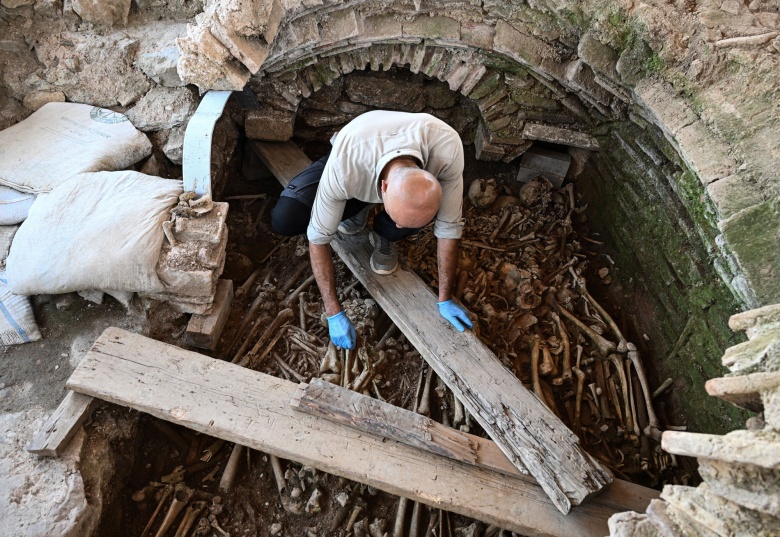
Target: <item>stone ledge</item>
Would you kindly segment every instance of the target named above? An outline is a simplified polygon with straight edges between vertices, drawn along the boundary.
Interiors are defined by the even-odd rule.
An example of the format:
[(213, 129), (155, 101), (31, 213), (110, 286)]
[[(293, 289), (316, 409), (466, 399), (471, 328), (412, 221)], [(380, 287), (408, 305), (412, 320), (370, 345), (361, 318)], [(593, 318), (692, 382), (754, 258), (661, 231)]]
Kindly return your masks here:
[(685, 456), (719, 460), (733, 463), (750, 464), (770, 469), (780, 468), (780, 436), (777, 432), (765, 430), (759, 431), (752, 431), (738, 430), (722, 436), (672, 431), (664, 431), (662, 438), (662, 448), (669, 453)]

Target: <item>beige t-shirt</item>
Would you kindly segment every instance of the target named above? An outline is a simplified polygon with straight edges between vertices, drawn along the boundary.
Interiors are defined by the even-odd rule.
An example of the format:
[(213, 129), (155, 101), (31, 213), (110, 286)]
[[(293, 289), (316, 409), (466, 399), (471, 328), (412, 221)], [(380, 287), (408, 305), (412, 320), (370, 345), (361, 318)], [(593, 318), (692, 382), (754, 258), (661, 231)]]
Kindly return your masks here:
[(442, 187), (442, 199), (436, 218), (434, 232), (437, 238), (459, 239), (462, 233), (463, 157), (463, 145), (456, 131), (444, 122), (428, 114), (385, 111), (372, 111), (355, 118), (333, 137), (331, 154), (325, 166), (315, 199), (307, 232), (309, 242), (316, 244), (328, 244), (334, 237), (348, 199), (356, 199), (371, 203), (382, 203), (380, 173), (389, 161), (401, 156), (412, 156), (422, 164), (422, 168), (437, 177)]

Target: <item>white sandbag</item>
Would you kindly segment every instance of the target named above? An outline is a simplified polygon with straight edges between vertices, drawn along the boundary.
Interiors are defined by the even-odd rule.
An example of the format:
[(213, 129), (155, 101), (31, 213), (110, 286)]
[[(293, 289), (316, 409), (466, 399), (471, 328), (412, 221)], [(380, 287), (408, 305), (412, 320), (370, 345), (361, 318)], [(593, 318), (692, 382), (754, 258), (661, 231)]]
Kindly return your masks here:
[(57, 185), (77, 174), (85, 172), (123, 170), (151, 153), (151, 144), (146, 136), (132, 125), (125, 116), (108, 110), (83, 104), (53, 102), (45, 105), (26, 119), (15, 125), (0, 132), (0, 184), (24, 192), (36, 194), (50, 191)]
[(7, 271), (12, 292), (19, 295), (56, 294), (92, 289), (132, 292), (159, 292), (165, 289), (155, 272), (163, 239), (162, 223), (170, 218), (169, 210), (176, 205), (182, 190), (181, 181), (150, 176), (133, 171), (81, 173), (47, 193), (39, 195), (13, 240), (7, 262)]
[(16, 232), (20, 226), (17, 225), (13, 226), (0, 226), (0, 267), (4, 269), (7, 257), (9, 253), (11, 244)]
[(25, 343), (40, 340), (41, 336), (34, 318), (33, 310), (27, 297), (14, 295), (9, 288), (5, 271), (0, 270), (0, 345), (9, 345)]
[(32, 204), (35, 199), (35, 195), (28, 193), (18, 191), (4, 186), (0, 186), (0, 226), (6, 226), (18, 224), (24, 221)]

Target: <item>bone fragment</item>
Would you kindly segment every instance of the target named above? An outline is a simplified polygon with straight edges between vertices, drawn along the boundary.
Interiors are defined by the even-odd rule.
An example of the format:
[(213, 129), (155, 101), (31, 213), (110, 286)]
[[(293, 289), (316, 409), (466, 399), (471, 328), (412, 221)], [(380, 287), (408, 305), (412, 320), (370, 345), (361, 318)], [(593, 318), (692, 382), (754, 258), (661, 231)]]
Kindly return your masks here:
[(454, 408), (453, 425), (456, 428), (461, 426), (465, 420), (465, 416), (464, 407), (457, 397), (453, 394), (453, 404)]
[(505, 208), (502, 210), (502, 214), (496, 227), (490, 236), (488, 241), (491, 245), (506, 222), (511, 212), (509, 209)]
[(422, 508), (422, 504), (415, 501), (413, 504), (412, 513), (410, 523), (410, 529), (407, 537), (419, 537), (419, 525)]
[(292, 307), (298, 298), (315, 280), (315, 276), (313, 275), (308, 278), (285, 299), (284, 304), (288, 307)]
[(661, 396), (672, 386), (673, 382), (672, 378), (668, 378), (653, 392), (652, 397), (653, 400)]
[(147, 524), (141, 534), (141, 537), (144, 537), (154, 522), (163, 505), (171, 495), (174, 489), (171, 485), (167, 485), (164, 490), (161, 498), (156, 508)]
[(539, 366), (540, 344), (540, 338), (538, 335), (534, 335), (531, 356), (531, 368), (533, 388), (535, 394), (539, 399), (540, 401), (544, 402), (545, 398), (539, 380)]
[(230, 537), (229, 533), (220, 527), (217, 520), (216, 515), (212, 514), (208, 517), (211, 527), (217, 531), (222, 537)]
[(572, 379), (571, 358), (570, 340), (567, 333), (560, 320), (560, 318), (556, 313), (552, 312), (551, 315), (557, 326), (559, 335), (563, 348), (562, 371), (561, 377), (564, 382), (566, 382)]
[(306, 329), (306, 325), (305, 302), (305, 295), (302, 293), (298, 295), (299, 303), (299, 320), (300, 328), (305, 331)]
[(243, 445), (235, 444), (231, 453), (219, 484), (219, 491), (224, 494), (229, 493), (232, 488), (240, 460), (243, 449)]
[(404, 497), (399, 497), (399, 500), (397, 509), (396, 518), (393, 531), (393, 537), (404, 537), (404, 529), (408, 499)]
[(293, 311), (287, 308), (280, 311), (272, 323), (268, 326), (247, 356), (243, 356), (244, 352), (249, 345), (255, 333), (260, 330), (261, 324), (258, 322), (247, 337), (239, 350), (231, 361), (233, 363), (237, 363), (241, 360), (240, 364), (245, 365), (248, 356), (256, 353), (265, 341), (272, 337), (272, 335), (278, 332), (280, 326), (289, 321), (294, 317)]
[(633, 425), (633, 432), (638, 438), (640, 434), (639, 424), (637, 419), (636, 404), (631, 373), (631, 362), (626, 360), (625, 365), (626, 372), (625, 370), (629, 392), (630, 407), (631, 409)]
[(338, 354), (335, 346), (332, 341), (329, 341), (327, 350), (322, 360), (319, 370), (321, 374), (325, 373), (329, 371), (336, 373), (340, 373), (340, 366), (338, 358)]
[(391, 325), (385, 333), (380, 339), (377, 344), (375, 348), (378, 351), (384, 349), (386, 344), (387, 340), (394, 335), (397, 331), (397, 327), (395, 324), (391, 324)]
[(608, 379), (608, 383), (610, 398), (615, 408), (616, 413), (620, 426), (624, 428), (625, 424), (620, 405), (614, 378), (611, 375)]
[(182, 483), (176, 485), (172, 503), (155, 537), (164, 537), (164, 536), (172, 526), (174, 521), (178, 516), (181, 511), (191, 499), (194, 491)]
[(430, 416), (430, 390), (431, 382), (433, 374), (433, 368), (428, 367), (425, 378), (421, 397), (417, 412), (425, 416)]
[(305, 382), (306, 378), (300, 374), (276, 354), (274, 353), (272, 357), (279, 367), (299, 382)]
[(574, 422), (575, 430), (579, 429), (580, 425), (580, 419), (583, 390), (585, 379), (585, 375), (583, 371), (576, 367), (575, 366), (572, 370), (577, 379), (577, 387), (575, 403), (575, 407)]
[(625, 426), (627, 430), (633, 431), (633, 417), (631, 411), (629, 398), (628, 385), (623, 365), (623, 361), (619, 354), (611, 354), (607, 357), (613, 365), (618, 375), (620, 381), (622, 397), (623, 397), (623, 408), (625, 419)]
[(546, 342), (541, 344), (542, 362), (539, 367), (539, 373), (543, 376), (554, 374), (554, 369), (555, 369), (552, 357), (548, 346)]
[(592, 396), (593, 406), (594, 411), (593, 412), (596, 416), (598, 420), (602, 419), (598, 404), (599, 400), (596, 389), (596, 384), (591, 382), (588, 386)]
[(350, 383), (350, 375), (352, 352), (350, 349), (343, 349), (344, 355), (344, 368), (342, 372), (342, 387), (348, 387)]

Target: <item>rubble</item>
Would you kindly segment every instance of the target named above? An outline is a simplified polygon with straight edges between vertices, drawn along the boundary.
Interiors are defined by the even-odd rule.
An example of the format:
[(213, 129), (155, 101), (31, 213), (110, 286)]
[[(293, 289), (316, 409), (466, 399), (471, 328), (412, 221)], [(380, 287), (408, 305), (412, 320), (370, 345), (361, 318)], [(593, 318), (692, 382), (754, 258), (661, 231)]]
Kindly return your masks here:
[(127, 23), (131, 4), (131, 0), (73, 0), (70, 7), (85, 21), (108, 26), (117, 25), (126, 25)]
[(168, 88), (157, 86), (146, 93), (127, 114), (128, 119), (132, 122), (135, 127), (142, 131), (153, 131), (173, 128), (180, 126), (185, 126), (191, 116), (197, 108), (197, 104), (191, 90), (183, 87), (177, 88)]

